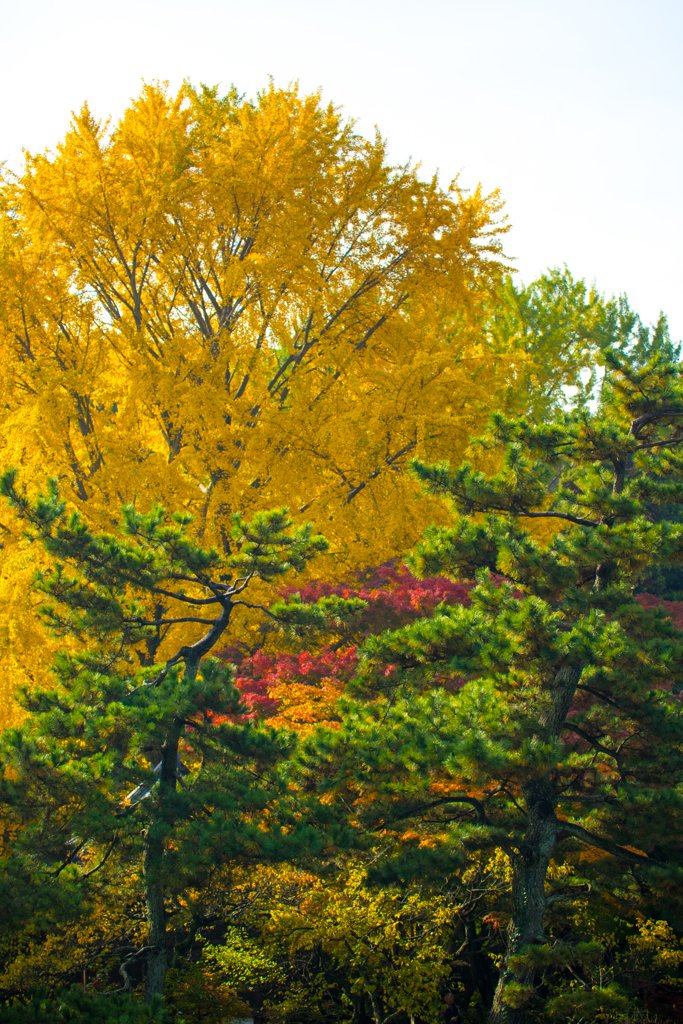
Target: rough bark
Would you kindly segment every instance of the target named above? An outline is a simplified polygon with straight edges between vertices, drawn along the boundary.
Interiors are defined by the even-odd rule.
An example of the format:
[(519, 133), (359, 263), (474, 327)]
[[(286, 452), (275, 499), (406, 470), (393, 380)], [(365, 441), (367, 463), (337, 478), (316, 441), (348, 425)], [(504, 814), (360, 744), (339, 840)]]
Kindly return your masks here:
[(518, 968), (511, 961), (527, 946), (544, 943), (545, 881), (559, 826), (555, 817), (552, 790), (547, 778), (529, 782), (524, 789), (528, 820), (526, 832), (518, 852), (512, 857), (512, 916), (508, 931), (508, 949), (488, 1020), (490, 1024), (521, 1024), (524, 1017), (524, 1006), (509, 1006), (505, 1001), (506, 991), (513, 981), (516, 985), (533, 986), (535, 971), (531, 968)]
[[(556, 799), (548, 773), (528, 780), (523, 790), (527, 822), (524, 838), (517, 851), (512, 854), (512, 914), (508, 932), (508, 947), (487, 1024), (522, 1024), (526, 1007), (509, 1005), (506, 1001), (506, 991), (512, 983), (530, 988), (534, 985), (534, 968), (516, 966), (511, 962), (527, 946), (544, 943), (545, 881), (557, 838), (562, 826), (555, 814)], [(548, 705), (539, 716), (538, 740), (545, 741), (559, 737), (581, 676), (581, 668), (567, 665), (559, 670), (552, 681)]]

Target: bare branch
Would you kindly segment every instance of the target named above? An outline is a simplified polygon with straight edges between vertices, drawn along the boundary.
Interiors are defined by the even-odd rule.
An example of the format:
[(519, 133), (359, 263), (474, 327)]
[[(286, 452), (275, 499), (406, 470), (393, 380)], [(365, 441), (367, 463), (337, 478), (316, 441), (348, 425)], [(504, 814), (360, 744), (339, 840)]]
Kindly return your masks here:
[(388, 823), (396, 822), (419, 815), (437, 806), (454, 803), (464, 803), (473, 807), (476, 811), (481, 824), (489, 824), (483, 805), (478, 799), (467, 796), (461, 796), (457, 797), (446, 797), (420, 805), (397, 817), (391, 818), (389, 822), (384, 822), (380, 827), (385, 828)]
[(587, 692), (608, 704), (618, 710), (624, 710), (622, 706), (603, 693), (584, 684), (578, 684), (577, 689)]
[(259, 604), (252, 604), (245, 601), (236, 601), (231, 603), (234, 606), (244, 606), (252, 609), (259, 610), (280, 623), (287, 621), (274, 614), (265, 607)]
[(649, 423), (670, 416), (683, 416), (683, 411), (678, 407), (670, 407), (658, 411), (644, 414), (632, 421), (629, 432), (633, 437), (637, 437), (640, 430)]
[(683, 437), (679, 438), (671, 438), (666, 440), (638, 445), (635, 450), (639, 451), (667, 445), (678, 445), (683, 444)]
[(90, 871), (82, 875), (80, 879), (85, 879), (90, 877), (100, 870), (106, 862), (114, 848), (118, 840), (118, 833), (114, 837), (100, 863)]
[(508, 514), (519, 515), (526, 518), (556, 518), (572, 522), (578, 525), (585, 525), (595, 527), (599, 525), (598, 521), (579, 517), (567, 513), (551, 512), (537, 512), (515, 511)]
[(64, 861), (56, 871), (45, 873), (52, 877), (58, 877), (65, 868), (74, 861), (79, 852), (86, 844), (86, 840), (83, 840), (72, 850)]
[(563, 730), (569, 730), (574, 732), (590, 743), (593, 748), (615, 759), (618, 764), (619, 760), (618, 752), (611, 750), (603, 745), (595, 738), (572, 722), (568, 722), (564, 725)]
[(592, 892), (592, 885), (586, 881), (585, 883), (578, 883), (572, 886), (568, 886), (566, 890), (554, 893), (546, 897), (544, 901), (546, 906), (556, 902), (567, 900), (575, 899), (580, 896), (589, 896)]

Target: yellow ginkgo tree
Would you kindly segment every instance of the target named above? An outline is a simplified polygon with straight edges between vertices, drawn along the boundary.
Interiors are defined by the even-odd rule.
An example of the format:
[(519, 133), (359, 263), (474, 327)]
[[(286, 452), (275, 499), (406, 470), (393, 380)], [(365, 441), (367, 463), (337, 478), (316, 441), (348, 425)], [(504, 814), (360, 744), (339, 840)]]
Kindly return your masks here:
[[(507, 394), (511, 367), (503, 353), (492, 359), (477, 326), (503, 272), (499, 197), (423, 180), (412, 166), (391, 166), (382, 137), (366, 140), (332, 105), (271, 84), (253, 100), (185, 84), (175, 96), (162, 85), (146, 85), (118, 122), (99, 122), (84, 106), (54, 152), (28, 156), (22, 174), (5, 176), (0, 192), (1, 462), (20, 466), (27, 476), (50, 473), (95, 526), (109, 527), (112, 509), (133, 501), (144, 511), (156, 500), (194, 514), (199, 541), (229, 548), (229, 517), (286, 503), (294, 514), (310, 509), (330, 537), (336, 563), (330, 570), (377, 562), (403, 549), (435, 514), (430, 500), (405, 501), (415, 486), (402, 469), (416, 451), (433, 458), (463, 449), (497, 395)], [(42, 636), (34, 631), (22, 584), (34, 567), (34, 558), (10, 523), (3, 520), (4, 572), (0, 587), (0, 618), (7, 679), (40, 678)]]

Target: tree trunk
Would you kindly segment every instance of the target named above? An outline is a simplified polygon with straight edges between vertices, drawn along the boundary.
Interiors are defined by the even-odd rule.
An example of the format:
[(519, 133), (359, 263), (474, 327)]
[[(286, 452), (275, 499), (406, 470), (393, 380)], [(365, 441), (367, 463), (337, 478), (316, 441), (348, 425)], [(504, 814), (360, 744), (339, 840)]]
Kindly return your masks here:
[(550, 784), (546, 778), (531, 781), (524, 789), (527, 807), (528, 823), (524, 839), (513, 858), (512, 893), (513, 912), (508, 931), (508, 948), (487, 1024), (519, 1024), (523, 1021), (526, 1001), (523, 992), (516, 991), (512, 1006), (504, 1000), (512, 996), (509, 985), (529, 987), (533, 985), (535, 972), (533, 968), (516, 966), (511, 962), (525, 947), (544, 943), (545, 882), (548, 867), (554, 850), (557, 828)]
[(162, 747), (161, 773), (155, 800), (156, 807), (145, 836), (143, 866), (148, 927), (148, 944), (151, 948), (148, 958), (148, 966), (145, 990), (145, 999), (148, 1004), (156, 994), (163, 997), (166, 973), (169, 965), (169, 955), (166, 923), (165, 900), (163, 877), (164, 865), (164, 836), (173, 815), (173, 809), (168, 800), (175, 795), (177, 772), (178, 746), (177, 740), (167, 740)]
[(144, 869), (148, 930), (148, 945), (152, 947), (148, 956), (147, 973), (145, 988), (145, 1000), (149, 1003), (155, 995), (163, 995), (166, 973), (168, 965), (166, 943), (166, 921), (164, 891), (161, 875), (164, 848), (162, 840), (147, 837), (145, 841), (144, 857), (143, 861)]
[(383, 1024), (384, 1013), (381, 998), (377, 992), (377, 991), (366, 985), (372, 1008), (373, 1018), (376, 1024)]
[[(545, 881), (560, 825), (555, 816), (555, 796), (548, 774), (531, 780), (523, 787), (527, 816), (527, 828), (518, 852), (512, 855), (512, 916), (508, 931), (508, 947), (487, 1024), (521, 1024), (524, 1018), (526, 1000), (522, 991), (510, 989), (510, 984), (532, 990), (535, 974), (534, 967), (516, 966), (511, 962), (525, 947), (544, 943)], [(553, 681), (548, 705), (539, 716), (538, 738), (542, 743), (559, 737), (581, 676), (581, 667), (567, 666), (559, 670)]]

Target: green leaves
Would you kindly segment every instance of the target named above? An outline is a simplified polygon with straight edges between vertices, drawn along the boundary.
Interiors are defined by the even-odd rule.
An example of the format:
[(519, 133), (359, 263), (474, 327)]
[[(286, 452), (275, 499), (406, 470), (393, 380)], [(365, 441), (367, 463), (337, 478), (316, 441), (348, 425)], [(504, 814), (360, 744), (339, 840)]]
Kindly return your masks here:
[(564, 992), (548, 1000), (545, 1009), (550, 1019), (570, 1021), (579, 1017), (588, 1019), (593, 1018), (598, 1014), (605, 1014), (626, 1013), (630, 1006), (630, 1000), (615, 986), (611, 986), (593, 988), (578, 986), (572, 990)]
[(203, 958), (216, 965), (224, 975), (229, 986), (236, 989), (251, 987), (268, 982), (284, 980), (284, 973), (282, 967), (269, 957), (259, 944), (236, 928), (229, 929), (220, 946), (215, 946), (207, 942), (203, 949)]

